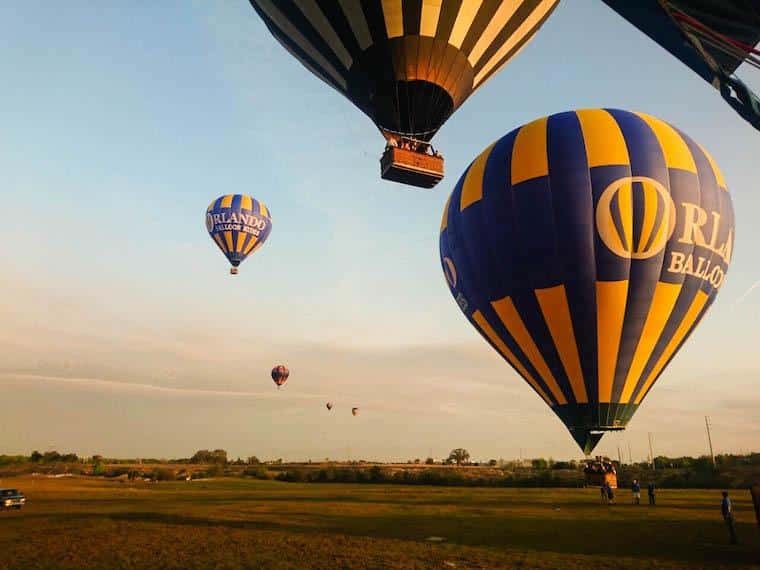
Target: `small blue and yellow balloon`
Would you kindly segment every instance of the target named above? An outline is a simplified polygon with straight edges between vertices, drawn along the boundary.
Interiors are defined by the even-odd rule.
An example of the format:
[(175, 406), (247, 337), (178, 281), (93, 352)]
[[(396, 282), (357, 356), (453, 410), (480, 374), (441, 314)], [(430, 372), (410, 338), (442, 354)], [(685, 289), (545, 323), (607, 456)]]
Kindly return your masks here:
[(210, 203), (206, 213), (206, 228), (212, 238), (227, 258), (232, 266), (230, 270), (231, 275), (237, 274), (240, 263), (262, 246), (271, 232), (272, 220), (268, 208), (261, 202), (247, 195), (235, 194), (228, 194), (220, 197)]

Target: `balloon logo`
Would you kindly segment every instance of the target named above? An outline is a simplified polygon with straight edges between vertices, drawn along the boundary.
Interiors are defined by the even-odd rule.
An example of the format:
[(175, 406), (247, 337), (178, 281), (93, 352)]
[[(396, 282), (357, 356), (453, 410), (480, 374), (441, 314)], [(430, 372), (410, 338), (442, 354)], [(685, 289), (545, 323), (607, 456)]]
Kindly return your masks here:
[(262, 246), (271, 232), (272, 222), (269, 211), (264, 204), (247, 195), (235, 194), (229, 194), (220, 197), (213, 201), (207, 209), (205, 222), (208, 233), (232, 265), (230, 272), (237, 275), (239, 265), (250, 255)]
[(473, 161), (454, 189), (445, 207), (440, 234), (440, 259), (451, 293), (469, 321), (562, 420), (583, 452), (590, 453), (606, 431), (624, 429), (657, 380), (705, 316), (725, 280), (734, 245), (734, 212), (725, 180), (711, 156), (691, 138), (665, 122), (644, 114), (611, 109), (591, 109), (556, 114), (524, 125), (495, 142)]
[[(675, 229), (676, 215), (675, 205), (667, 189), (659, 182), (647, 177), (638, 176), (621, 178), (611, 183), (602, 193), (596, 209), (596, 225), (599, 236), (607, 247), (618, 256), (636, 259), (646, 259), (660, 253)], [(638, 210), (632, 206), (636, 202), (641, 202), (643, 207)], [(633, 238), (635, 233), (639, 237), (634, 244)]]
[(456, 269), (451, 259), (445, 256), (442, 260), (444, 273), (446, 280), (452, 288), (455, 288), (457, 283), (457, 278)]

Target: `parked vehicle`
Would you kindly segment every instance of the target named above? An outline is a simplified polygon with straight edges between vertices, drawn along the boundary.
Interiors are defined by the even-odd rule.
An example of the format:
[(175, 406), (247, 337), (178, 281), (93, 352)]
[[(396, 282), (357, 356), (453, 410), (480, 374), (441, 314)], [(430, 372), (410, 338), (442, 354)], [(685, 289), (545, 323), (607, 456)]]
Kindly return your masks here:
[(19, 510), (26, 504), (26, 498), (21, 492), (16, 489), (0, 489), (0, 509), (14, 509)]

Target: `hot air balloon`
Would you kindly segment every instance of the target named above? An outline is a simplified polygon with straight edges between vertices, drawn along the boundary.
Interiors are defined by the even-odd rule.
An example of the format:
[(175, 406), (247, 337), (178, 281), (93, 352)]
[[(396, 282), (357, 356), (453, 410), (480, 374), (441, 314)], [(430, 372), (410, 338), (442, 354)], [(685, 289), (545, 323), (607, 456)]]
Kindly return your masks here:
[(277, 365), (272, 369), (271, 374), (272, 379), (279, 389), (288, 379), (290, 372), (286, 366), (282, 365)]
[(682, 132), (655, 117), (618, 110), (591, 109), (556, 114), (524, 125), (495, 142), (471, 163), (451, 194), (444, 211), (440, 236), (440, 258), (446, 282), (460, 309), (478, 331), (557, 414), (585, 453), (590, 453), (605, 431), (623, 429), (661, 374), (707, 312), (724, 281), (733, 250), (734, 215), (730, 196), (722, 174), (708, 152)]
[(326, 404), (326, 408), (329, 410), (330, 410), (334, 407), (333, 406), (332, 402), (327, 402)]
[(559, 0), (441, 0), (437, 1), (367, 0), (299, 0), (284, 2), (269, 0), (250, 0), (252, 5), (277, 40), (311, 72), (345, 96), (375, 123), (389, 143), (380, 164), (383, 179), (430, 188), (443, 177), (443, 159), (427, 144), (441, 126), (472, 93), (506, 64), (526, 45), (555, 8)]
[(602, 0), (612, 9), (656, 42), (718, 90), (726, 101), (746, 120), (760, 130), (760, 98), (733, 74), (743, 62), (760, 69), (760, 51), (755, 48), (760, 40), (760, 9), (757, 3), (745, 0), (653, 0)]
[(227, 258), (232, 266), (229, 272), (234, 275), (238, 273), (238, 265), (263, 245), (271, 232), (272, 222), (269, 211), (264, 204), (249, 196), (238, 194), (228, 194), (220, 197), (209, 204), (206, 214), (206, 227), (209, 234)]
[(359, 412), (359, 408), (357, 407), (353, 407), (351, 411), (353, 416), (357, 416)]

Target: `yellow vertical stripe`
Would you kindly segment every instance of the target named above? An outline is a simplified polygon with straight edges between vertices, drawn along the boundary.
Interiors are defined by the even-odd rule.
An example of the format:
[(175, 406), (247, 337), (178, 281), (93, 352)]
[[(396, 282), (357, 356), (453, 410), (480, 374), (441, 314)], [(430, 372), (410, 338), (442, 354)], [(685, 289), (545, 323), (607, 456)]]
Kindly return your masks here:
[(222, 250), (224, 253), (228, 253), (228, 250), (224, 242), (221, 238), (219, 234), (214, 234), (213, 237), (216, 242)]
[(566, 292), (564, 285), (559, 285), (554, 287), (543, 289), (536, 289), (535, 294), (547, 325), (571, 385), (576, 402), (581, 403), (588, 403), (588, 398), (582, 370), (578, 353), (575, 335)]
[(496, 346), (499, 351), (508, 361), (530, 384), (539, 394), (548, 405), (553, 406), (554, 404), (538, 383), (498, 336), (479, 311), (475, 311), (472, 316), (478, 327), (487, 338)]
[(248, 210), (253, 210), (252, 199), (250, 196), (246, 195), (242, 195), (241, 205), (241, 209)]
[(652, 370), (635, 400), (635, 404), (639, 404), (656, 378), (670, 359), (687, 334), (694, 324), (709, 297), (707, 294), (700, 290), (696, 295), (684, 318)]
[(453, 27), (449, 38), (448, 43), (459, 49), (460, 48), (473, 21), (482, 3), (482, 0), (466, 0), (461, 4)]
[(451, 196), (450, 194), (446, 202), (443, 212), (440, 230), (441, 233), (447, 228), (448, 216), (450, 204)]
[[(653, 185), (647, 182), (640, 183), (643, 190), (644, 204), (644, 218), (642, 224), (642, 228), (638, 244), (635, 247), (636, 251), (643, 252), (651, 236), (657, 216), (659, 201), (659, 193)], [(663, 222), (667, 222), (667, 216), (663, 216)]]
[(493, 143), (477, 157), (468, 170), (463, 184), (460, 199), (460, 211), (464, 210), (468, 206), (482, 199), (483, 179), (486, 163), (495, 143)]
[(717, 183), (720, 188), (727, 190), (727, 186), (724, 178), (721, 171), (712, 157), (705, 148), (700, 145), (699, 147), (702, 151), (708, 160), (710, 164), (716, 178)]
[(239, 231), (238, 234), (236, 243), (235, 252), (240, 253), (242, 250), (243, 245), (248, 234), (242, 231)]
[(426, 36), (433, 37), (435, 36), (439, 20), (442, 4), (442, 0), (422, 0), (422, 6), (420, 24), (420, 36)]
[(518, 7), (523, 4), (523, 0), (502, 0), (501, 4), (493, 16), (468, 56), (468, 60), (473, 67), (476, 66), (479, 60), (498, 34), (514, 14)]
[(618, 124), (609, 112), (601, 109), (576, 110), (585, 144), (588, 163), (590, 168), (607, 165), (630, 165), (630, 160), (625, 140)]
[(696, 165), (692, 154), (683, 138), (668, 124), (654, 117), (641, 113), (634, 113), (639, 117), (646, 122), (657, 138), (663, 153), (667, 167), (681, 169), (696, 173)]
[(224, 233), (224, 237), (227, 248), (229, 252), (233, 251), (232, 236), (232, 232), (230, 231), (225, 231)]
[(681, 289), (682, 285), (662, 282), (658, 282), (656, 287), (646, 320), (639, 339), (625, 382), (619, 403), (628, 403), (634, 390), (672, 312)]
[(355, 0), (338, 0), (345, 16), (360, 47), (363, 51), (372, 45), (372, 38), (361, 4)]
[(498, 316), (510, 334), (548, 387), (559, 404), (567, 404), (566, 399), (544, 359), (517, 311), (511, 298), (507, 297), (491, 303)]
[(626, 308), (628, 287), (629, 282), (625, 280), (619, 281), (597, 281), (596, 288), (597, 337), (598, 373), (598, 397), (600, 403), (609, 403), (611, 398)]
[(382, 0), (382, 8), (384, 16), (388, 39), (401, 36), (404, 36), (403, 23), (402, 0)]
[[(543, 0), (531, 13), (515, 31), (511, 34), (507, 40), (478, 72), (474, 78), (473, 85), (476, 86), (499, 64), (503, 65), (507, 62), (502, 62), (503, 58), (520, 42), (524, 40), (526, 36), (536, 31), (535, 28), (538, 24), (556, 4), (559, 0)], [(523, 46), (527, 44), (532, 38), (530, 36)]]
[[(619, 208), (625, 246), (620, 251), (633, 251), (633, 211), (632, 184), (629, 181), (619, 188), (616, 194)], [(609, 216), (610, 222), (612, 224), (612, 216)]]
[(520, 129), (516, 137), (513, 145), (511, 165), (511, 182), (513, 186), (523, 181), (548, 175), (547, 130), (548, 119), (544, 117), (527, 124)]
[(353, 63), (353, 59), (335, 30), (315, 0), (293, 0), (298, 8), (318, 33), (323, 41), (327, 44), (346, 69), (350, 69)]
[(257, 237), (252, 235), (250, 241), (246, 247), (244, 252), (242, 252), (246, 255), (248, 255), (249, 254), (256, 244), (258, 239)]
[(231, 194), (230, 194), (223, 196), (220, 207), (223, 208), (230, 208), (235, 195)]
[(270, 216), (269, 212), (267, 208), (264, 203), (260, 202), (259, 203), (260, 212), (261, 216), (269, 218)]

